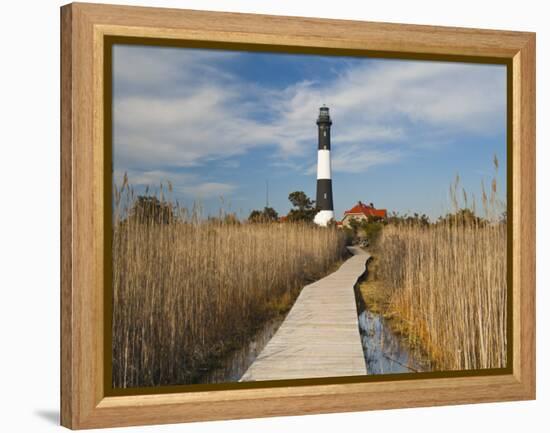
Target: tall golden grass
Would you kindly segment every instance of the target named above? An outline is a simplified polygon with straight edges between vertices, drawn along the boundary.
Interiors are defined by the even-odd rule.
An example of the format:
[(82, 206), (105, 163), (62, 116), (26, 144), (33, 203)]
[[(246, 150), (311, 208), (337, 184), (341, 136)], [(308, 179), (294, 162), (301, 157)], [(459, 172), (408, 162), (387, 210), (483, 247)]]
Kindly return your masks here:
[(113, 387), (150, 386), (191, 383), (196, 380), (202, 367), (208, 366), (214, 359), (251, 334), (257, 326), (274, 314), (283, 302), (289, 303), (303, 285), (327, 272), (344, 255), (344, 235), (335, 229), (322, 230), (307, 224), (245, 224), (226, 219), (207, 221), (198, 217), (194, 212), (176, 208), (165, 199), (161, 187), (161, 209), (172, 209), (164, 219), (147, 212), (138, 217), (132, 209), (137, 201), (126, 181), (115, 193), (115, 210), (112, 253), (113, 257)]
[(433, 359), (438, 369), (451, 370), (493, 368), (504, 367), (506, 363), (506, 294), (506, 224), (461, 227), (443, 224), (425, 228), (413, 225), (389, 226), (383, 230), (378, 247), (378, 277), (388, 284), (392, 290), (391, 307), (394, 313), (407, 323), (409, 336), (419, 339)]
[[(376, 268), (377, 275), (391, 290), (390, 309), (405, 322), (409, 338), (418, 338), (435, 362), (437, 369), (451, 370), (495, 368), (505, 367), (507, 362), (507, 281), (506, 274), (507, 229), (505, 219), (499, 217), (503, 204), (498, 201), (496, 180), (492, 182), (489, 196), (482, 187), (482, 202), (486, 218), (475, 217), (473, 203), (466, 213), (467, 195), (463, 191), (464, 199), (459, 207), (458, 199), (459, 181), (458, 177), (450, 191), (456, 213), (436, 224), (425, 225), (413, 224), (389, 225), (384, 228), (376, 249), (378, 262)], [(499, 163), (495, 158), (495, 170)]]

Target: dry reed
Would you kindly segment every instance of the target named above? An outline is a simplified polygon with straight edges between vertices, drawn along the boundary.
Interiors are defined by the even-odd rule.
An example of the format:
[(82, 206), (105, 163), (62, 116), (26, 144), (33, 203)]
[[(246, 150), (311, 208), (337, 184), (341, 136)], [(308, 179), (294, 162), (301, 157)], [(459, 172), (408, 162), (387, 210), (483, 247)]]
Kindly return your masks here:
[[(484, 219), (475, 216), (475, 200), (470, 200), (470, 208), (463, 212), (467, 206), (467, 194), (462, 190), (464, 198), (462, 204), (458, 203), (459, 180), (458, 176), (451, 188), (451, 197), (455, 210), (454, 216), (449, 216), (436, 224), (425, 225), (413, 224), (388, 225), (384, 229), (377, 246), (377, 277), (391, 289), (390, 308), (394, 314), (402, 319), (410, 338), (420, 342), (432, 357), (438, 370), (480, 369), (505, 367), (507, 362), (507, 286), (506, 271), (507, 231), (506, 219), (499, 216), (503, 205), (497, 198), (497, 184), (493, 179), (489, 196), (482, 186), (482, 202), (485, 213)], [(499, 163), (495, 158), (495, 171)]]
[[(162, 187), (156, 217), (153, 212), (132, 213), (136, 200), (125, 179), (123, 186), (115, 191), (115, 215), (113, 237), (113, 387), (151, 386), (192, 383), (215, 359), (249, 336), (257, 326), (274, 314), (283, 302), (289, 303), (305, 283), (321, 276), (344, 256), (344, 235), (335, 229), (320, 229), (308, 224), (246, 224), (205, 221), (192, 212), (172, 207), (164, 198)], [(159, 211), (164, 218), (158, 218)]]
[(389, 285), (392, 291), (391, 306), (394, 313), (407, 323), (408, 333), (411, 338), (418, 338), (431, 356), (438, 369), (450, 370), (497, 368), (506, 366), (506, 224), (461, 227), (444, 224), (425, 228), (413, 225), (389, 226), (385, 228), (380, 239), (377, 272), (377, 277)]

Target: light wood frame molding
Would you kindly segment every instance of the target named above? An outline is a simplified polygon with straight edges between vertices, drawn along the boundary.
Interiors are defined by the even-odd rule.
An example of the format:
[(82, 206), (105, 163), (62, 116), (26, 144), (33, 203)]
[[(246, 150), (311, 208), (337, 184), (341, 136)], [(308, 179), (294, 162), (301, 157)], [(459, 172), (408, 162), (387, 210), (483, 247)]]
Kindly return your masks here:
[[(531, 399), (535, 398), (535, 33), (379, 23), (260, 15), (75, 3), (61, 7), (61, 418), (61, 424), (72, 429), (334, 412)], [(361, 383), (313, 385), (124, 396), (105, 396), (103, 379), (104, 331), (103, 289), (104, 181), (103, 45), (105, 36), (126, 36), (321, 49), (357, 50), (394, 56), (441, 56), (503, 59), (511, 63), (512, 145), (512, 229), (512, 266), (513, 368), (510, 374)]]

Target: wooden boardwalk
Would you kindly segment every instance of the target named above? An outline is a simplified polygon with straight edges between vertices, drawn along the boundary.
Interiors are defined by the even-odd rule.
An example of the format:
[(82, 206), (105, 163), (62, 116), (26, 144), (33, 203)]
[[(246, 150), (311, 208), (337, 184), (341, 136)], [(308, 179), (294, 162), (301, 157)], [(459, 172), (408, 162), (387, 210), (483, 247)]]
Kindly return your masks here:
[(365, 270), (366, 262), (370, 256), (358, 247), (347, 247), (354, 255), (341, 265), (337, 271), (303, 288), (295, 303), (283, 323), (264, 349), (239, 381), (252, 381), (309, 378), (346, 376), (363, 375), (367, 374), (359, 330), (354, 288), (356, 281)]

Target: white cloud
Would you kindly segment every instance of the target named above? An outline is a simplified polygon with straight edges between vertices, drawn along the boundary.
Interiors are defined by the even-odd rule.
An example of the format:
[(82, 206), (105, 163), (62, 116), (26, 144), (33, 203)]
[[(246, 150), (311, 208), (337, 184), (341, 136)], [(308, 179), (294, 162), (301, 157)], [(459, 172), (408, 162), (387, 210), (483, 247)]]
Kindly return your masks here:
[[(363, 148), (357, 145), (352, 145), (336, 153), (332, 158), (331, 165), (332, 171), (336, 172), (355, 173), (365, 172), (371, 167), (379, 165), (392, 163), (400, 160), (403, 156), (401, 152), (397, 150), (383, 151), (375, 149)], [(306, 170), (305, 174), (315, 174), (317, 169), (316, 164), (312, 164)]]
[(379, 63), (350, 68), (335, 80), (322, 87), (307, 83), (291, 87), (281, 94), (278, 103), (281, 108), (282, 126), (298, 138), (292, 143), (282, 143), (285, 148), (297, 147), (303, 139), (316, 140), (311, 130), (312, 119), (318, 107), (324, 103), (329, 104), (334, 122), (333, 129), (334, 151), (339, 143), (352, 143), (367, 147), (374, 142), (414, 142), (411, 136), (444, 134), (447, 138), (457, 133), (492, 134), (505, 123), (505, 73), (495, 74), (495, 66), (448, 63), (397, 61), (387, 60)]
[(229, 159), (221, 161), (220, 165), (225, 168), (235, 169), (240, 167), (240, 163), (239, 160), (233, 159)]
[[(209, 50), (150, 47), (139, 46), (115, 45), (113, 49), (113, 68), (115, 84), (140, 86), (138, 90), (142, 92), (150, 88), (157, 92), (164, 87), (158, 84), (179, 82), (183, 83), (194, 80), (198, 76), (202, 77), (223, 78), (230, 79), (231, 77), (216, 67), (216, 63), (238, 56), (238, 52)], [(185, 92), (187, 88), (181, 87), (179, 91)], [(173, 94), (175, 89), (171, 88), (168, 92)]]
[(113, 175), (113, 180), (116, 185), (121, 185), (125, 174), (128, 178), (130, 184), (134, 185), (156, 187), (162, 184), (166, 185), (168, 181), (176, 180), (180, 183), (195, 181), (196, 177), (192, 174), (179, 172), (171, 172), (163, 170), (128, 170), (116, 169)]
[(169, 182), (181, 185), (189, 183), (196, 182), (196, 176), (190, 173), (172, 172), (161, 170), (130, 170), (118, 169), (114, 171), (113, 178), (114, 183), (118, 186), (122, 185), (124, 175), (127, 176), (129, 184), (133, 186), (143, 186), (153, 188), (161, 187), (159, 185), (167, 186)]
[[(260, 110), (254, 94), (257, 90), (240, 81), (217, 65), (228, 59), (239, 57), (238, 53), (218, 51), (191, 50), (118, 46), (115, 50), (114, 61), (114, 98), (113, 107), (115, 164), (129, 167), (142, 166), (191, 166), (199, 164), (206, 159), (221, 158), (241, 154), (251, 148), (273, 142), (274, 131), (271, 125), (256, 121), (252, 118)], [(243, 99), (245, 94), (250, 100)]]
[(185, 186), (181, 187), (181, 190), (185, 193), (193, 197), (205, 199), (215, 197), (222, 197), (232, 192), (236, 189), (236, 186), (231, 184), (215, 182), (206, 182), (195, 185)]
[(373, 166), (395, 162), (402, 158), (402, 154), (398, 150), (384, 151), (373, 149), (362, 149), (358, 146), (351, 146), (344, 151), (336, 154), (332, 162), (332, 167), (335, 172), (341, 172), (358, 173), (366, 171)]
[[(198, 199), (205, 199), (230, 195), (237, 187), (233, 184), (217, 182), (202, 182), (198, 176), (194, 174), (177, 171), (152, 170), (148, 171), (132, 170), (128, 171), (116, 170), (113, 176), (113, 180), (116, 186), (121, 187), (125, 173), (127, 176), (129, 185), (139, 191), (143, 191), (146, 187), (151, 194), (159, 194), (161, 185), (165, 194), (172, 194), (193, 200)], [(168, 190), (172, 187), (172, 191)]]
[[(495, 66), (448, 63), (387, 60), (360, 64), (352, 62), (337, 76), (323, 83), (307, 80), (279, 89), (261, 88), (240, 77), (238, 72), (230, 72), (224, 65), (239, 58), (240, 53), (133, 47), (116, 47), (114, 59), (115, 95), (113, 114), (114, 122), (115, 166), (138, 170), (142, 167), (152, 168), (150, 172), (142, 173), (140, 181), (160, 176), (160, 167), (196, 166), (215, 159), (226, 160), (260, 147), (272, 146), (279, 159), (278, 164), (286, 163), (302, 171), (314, 160), (317, 140), (315, 121), (318, 107), (324, 103), (330, 106), (333, 122), (333, 170), (357, 173), (376, 165), (391, 163), (405, 157), (417, 147), (423, 145), (433, 148), (452, 141), (456, 133), (491, 135), (505, 124), (505, 72), (495, 74)], [(233, 192), (234, 185), (187, 178), (176, 180), (185, 193), (212, 196)]]

